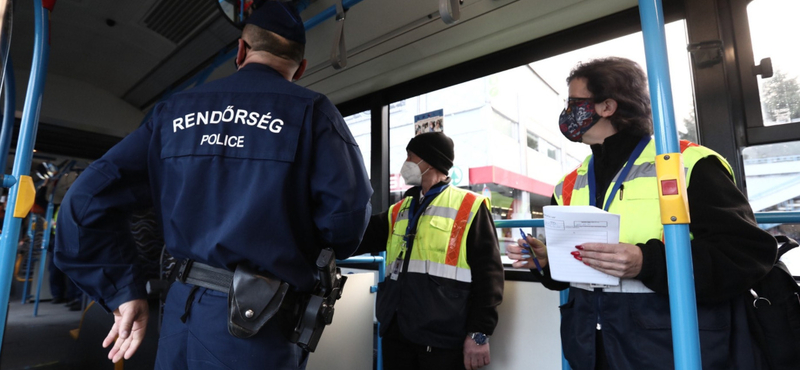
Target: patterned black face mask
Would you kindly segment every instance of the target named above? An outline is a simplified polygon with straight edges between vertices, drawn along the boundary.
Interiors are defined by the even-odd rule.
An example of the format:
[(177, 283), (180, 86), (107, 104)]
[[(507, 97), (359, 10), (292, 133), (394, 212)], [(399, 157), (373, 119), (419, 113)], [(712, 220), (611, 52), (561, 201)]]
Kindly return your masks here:
[(601, 117), (595, 112), (595, 106), (592, 98), (569, 98), (566, 107), (562, 112), (559, 119), (559, 127), (563, 135), (568, 139), (574, 142), (581, 142), (583, 136), (592, 126), (598, 122)]

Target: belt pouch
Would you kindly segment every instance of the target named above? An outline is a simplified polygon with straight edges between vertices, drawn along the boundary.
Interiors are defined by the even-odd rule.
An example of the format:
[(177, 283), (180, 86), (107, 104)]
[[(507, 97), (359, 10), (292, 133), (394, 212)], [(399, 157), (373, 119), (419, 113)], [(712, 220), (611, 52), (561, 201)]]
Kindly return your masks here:
[(278, 311), (289, 289), (289, 284), (268, 273), (259, 275), (252, 270), (243, 266), (238, 266), (235, 270), (231, 287), (228, 296), (228, 310), (229, 314), (228, 327), (229, 333), (238, 338), (247, 338), (256, 334)]

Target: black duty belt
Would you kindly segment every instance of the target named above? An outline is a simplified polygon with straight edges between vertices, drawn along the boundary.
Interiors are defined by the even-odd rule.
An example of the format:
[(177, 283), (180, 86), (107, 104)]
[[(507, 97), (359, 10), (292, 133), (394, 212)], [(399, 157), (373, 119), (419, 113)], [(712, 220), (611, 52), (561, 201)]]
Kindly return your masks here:
[(230, 290), (234, 274), (232, 271), (214, 267), (187, 259), (182, 261), (177, 273), (176, 280), (184, 283), (219, 291), (227, 294)]

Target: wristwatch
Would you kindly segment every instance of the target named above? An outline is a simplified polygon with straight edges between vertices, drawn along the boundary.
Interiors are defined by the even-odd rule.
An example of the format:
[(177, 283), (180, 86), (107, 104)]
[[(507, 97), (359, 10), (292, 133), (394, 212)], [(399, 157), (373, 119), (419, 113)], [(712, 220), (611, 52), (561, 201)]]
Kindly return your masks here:
[(479, 332), (471, 332), (473, 333), (468, 333), (468, 336), (474, 340), (477, 345), (483, 345), (488, 343), (489, 339), (489, 335)]

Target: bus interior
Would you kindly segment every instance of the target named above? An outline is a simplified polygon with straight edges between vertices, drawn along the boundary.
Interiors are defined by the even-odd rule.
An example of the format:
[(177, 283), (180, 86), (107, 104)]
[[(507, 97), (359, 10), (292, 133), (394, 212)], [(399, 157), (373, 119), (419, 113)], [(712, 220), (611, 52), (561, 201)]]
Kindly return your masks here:
[[(561, 176), (578, 166), (590, 152), (586, 146), (567, 141), (558, 130), (558, 115), (567, 100), (566, 76), (577, 63), (605, 56), (625, 57), (647, 65), (639, 5), (635, 0), (298, 0), (307, 33), (307, 70), (297, 84), (327, 95), (338, 108), (359, 145), (374, 190), (372, 211), (384, 211), (409, 188), (400, 175), (407, 141), (415, 135), (415, 123), (430, 117), (455, 141), (456, 159), (450, 175), (454, 185), (491, 197), (494, 221), (540, 219)], [(173, 94), (235, 73), (233, 57), (241, 31), (228, 19), (231, 0), (162, 0), (116, 1), (85, 0), (9, 1), (13, 19), (3, 91), (7, 112), (14, 115), (5, 175), (16, 171), (32, 177), (37, 188), (33, 209), (21, 222), (14, 269), (9, 298), (9, 309), (0, 362), (1, 369), (153, 368), (158, 320), (149, 343), (130, 361), (112, 365), (100, 345), (111, 322), (109, 315), (84, 300), (76, 311), (50, 303), (46, 273), (48, 224), (68, 187), (81, 171), (147, 120), (154, 105)], [(730, 161), (736, 182), (757, 215), (782, 214), (784, 219), (759, 218), (759, 226), (771, 233), (800, 238), (800, 53), (791, 43), (799, 33), (793, 22), (800, 9), (797, 0), (662, 0), (663, 19), (677, 137), (710, 147)], [(528, 270), (513, 269), (504, 255), (506, 288), (489, 369), (563, 368), (559, 335), (559, 294), (531, 281)], [(343, 264), (352, 276), (333, 325), (326, 331), (318, 352), (311, 355), (308, 369), (379, 369), (373, 311), (379, 263), (357, 264)], [(134, 228), (151, 263), (163, 269), (157, 224), (143, 214)], [(47, 25), (45, 63), (36, 65), (37, 30), (43, 6)], [(35, 122), (32, 146), (21, 145), (18, 137), (32, 108)], [(45, 70), (40, 100), (30, 98), (35, 72)], [(497, 227), (501, 247), (516, 240), (515, 228)], [(800, 254), (784, 257), (794, 276), (800, 275)], [(544, 227), (528, 226), (531, 234), (545, 240)], [(14, 169), (20, 155), (30, 158), (26, 169)], [(3, 206), (11, 197), (5, 188)]]

